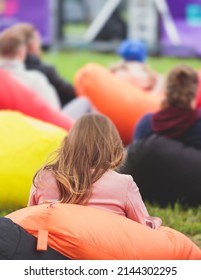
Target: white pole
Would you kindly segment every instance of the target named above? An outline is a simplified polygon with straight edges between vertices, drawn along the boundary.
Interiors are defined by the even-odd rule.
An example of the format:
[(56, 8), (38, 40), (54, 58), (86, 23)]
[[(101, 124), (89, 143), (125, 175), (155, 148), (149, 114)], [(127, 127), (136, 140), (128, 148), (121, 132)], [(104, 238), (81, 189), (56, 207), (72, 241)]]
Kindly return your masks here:
[(104, 25), (110, 17), (114, 10), (115, 10), (122, 0), (108, 0), (103, 7), (98, 15), (91, 24), (86, 32), (84, 36), (84, 39), (88, 42), (92, 42), (103, 27)]
[(170, 40), (171, 40), (172, 44), (178, 46), (176, 45), (180, 45), (181, 42), (179, 34), (177, 29), (174, 23), (174, 21), (172, 17), (168, 6), (165, 0), (154, 0), (155, 2), (155, 4), (158, 10), (161, 15), (164, 25), (166, 31)]

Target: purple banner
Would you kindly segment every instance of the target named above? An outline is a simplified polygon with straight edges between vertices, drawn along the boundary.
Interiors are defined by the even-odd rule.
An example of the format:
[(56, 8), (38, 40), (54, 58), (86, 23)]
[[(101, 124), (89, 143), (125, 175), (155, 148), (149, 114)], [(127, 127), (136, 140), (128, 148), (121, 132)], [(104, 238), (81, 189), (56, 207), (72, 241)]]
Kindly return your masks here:
[(19, 22), (27, 22), (33, 24), (39, 31), (42, 37), (42, 41), (43, 45), (50, 45), (53, 40), (53, 31), (51, 9), (51, 0), (0, 0), (0, 31)]
[(166, 55), (181, 56), (188, 57), (193, 56), (197, 56), (201, 57), (201, 0), (167, 0), (168, 7), (173, 20), (173, 23), (177, 31), (179, 40), (179, 45), (174, 45), (173, 41), (167, 31), (167, 27), (165, 27), (164, 21), (162, 18), (161, 31), (161, 46), (162, 54)]

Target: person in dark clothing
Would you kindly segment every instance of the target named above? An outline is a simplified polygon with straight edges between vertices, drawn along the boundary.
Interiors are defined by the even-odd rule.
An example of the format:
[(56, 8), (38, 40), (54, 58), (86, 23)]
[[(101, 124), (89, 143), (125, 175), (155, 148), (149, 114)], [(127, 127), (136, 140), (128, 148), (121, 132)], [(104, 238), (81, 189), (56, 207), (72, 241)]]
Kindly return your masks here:
[(25, 61), (26, 65), (26, 68), (30, 70), (34, 70), (32, 69), (38, 70), (44, 73), (48, 79), (50, 83), (54, 86), (57, 92), (61, 102), (62, 107), (72, 100), (76, 97), (74, 87), (69, 83), (61, 78), (58, 74), (54, 67), (51, 66), (42, 62), (38, 57), (30, 54), (28, 54)]
[(198, 77), (197, 72), (190, 67), (183, 65), (179, 65), (172, 70), (167, 77), (166, 85), (165, 98), (162, 104), (161, 109), (159, 112), (152, 114), (146, 114), (138, 123), (134, 132), (134, 142), (147, 137), (152, 134), (157, 134), (162, 135), (168, 138), (174, 139), (186, 145), (201, 149), (201, 109), (195, 108), (195, 103), (198, 84)]
[(45, 74), (49, 81), (55, 88), (57, 92), (60, 99), (61, 105), (62, 107), (75, 98), (76, 96), (75, 90), (73, 86), (67, 81), (61, 78), (54, 67), (48, 64), (44, 63), (41, 59), (41, 42), (40, 35), (36, 28), (30, 24), (26, 23), (20, 23), (15, 25), (15, 28), (24, 35), (26, 43), (27, 43), (27, 55), (25, 63), (28, 70), (36, 70), (40, 71), (44, 74)]
[(55, 250), (48, 246), (46, 251), (36, 251), (37, 243), (37, 238), (33, 236), (22, 228), (22, 227), (15, 223), (10, 219), (6, 217), (0, 217), (0, 260), (69, 260), (69, 259)]

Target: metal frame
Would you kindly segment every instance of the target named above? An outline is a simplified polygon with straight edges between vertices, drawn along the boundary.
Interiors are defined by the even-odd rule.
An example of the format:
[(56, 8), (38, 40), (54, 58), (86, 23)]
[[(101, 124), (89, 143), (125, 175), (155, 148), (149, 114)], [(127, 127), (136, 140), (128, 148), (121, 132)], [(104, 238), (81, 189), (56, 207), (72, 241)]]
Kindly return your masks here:
[[(90, 48), (91, 44), (95, 46), (95, 48), (100, 45), (109, 50), (115, 47), (117, 43), (111, 42), (94, 42), (94, 40), (98, 34), (104, 26), (112, 14), (122, 1), (123, 0), (108, 0), (103, 6), (99, 13), (89, 26), (84, 35), (80, 39), (71, 42), (67, 41), (67, 46), (75, 46), (83, 48), (85, 47)], [(154, 2), (157, 11), (160, 15), (162, 20), (164, 24), (164, 27), (168, 35), (170, 40), (174, 46), (178, 46), (180, 43), (180, 38), (172, 17), (168, 6), (166, 0), (143, 0), (146, 1), (150, 1)], [(132, 0), (126, 0), (128, 6), (128, 12), (131, 13), (129, 9), (132, 5), (129, 5), (134, 1)], [(128, 25), (132, 26), (131, 22), (132, 18), (130, 15)], [(131, 37), (128, 31), (128, 38), (132, 38)], [(62, 0), (58, 0), (58, 2), (62, 2)], [(60, 32), (60, 40), (62, 36)]]
[(87, 42), (92, 42), (96, 37), (101, 30), (112, 14), (122, 1), (123, 0), (108, 0), (103, 7), (97, 16), (93, 21), (89, 27), (87, 31), (84, 36), (84, 40)]

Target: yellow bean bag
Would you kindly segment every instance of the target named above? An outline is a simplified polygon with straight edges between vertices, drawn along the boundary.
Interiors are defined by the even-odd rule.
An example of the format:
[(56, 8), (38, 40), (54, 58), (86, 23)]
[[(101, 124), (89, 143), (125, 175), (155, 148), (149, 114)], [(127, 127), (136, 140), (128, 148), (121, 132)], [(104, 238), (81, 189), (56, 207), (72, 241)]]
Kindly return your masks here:
[(66, 131), (51, 124), (46, 123), (13, 111), (0, 111), (0, 133), (1, 131), (0, 143), (0, 205), (2, 209), (26, 206), (30, 188), (34, 174), (41, 166), (47, 158), (49, 154), (59, 147), (61, 141), (66, 134)]
[(88, 97), (97, 110), (109, 117), (110, 117), (118, 129), (122, 139), (125, 144), (129, 144), (132, 140), (132, 136), (137, 122), (144, 114), (151, 112), (156, 112), (160, 107), (162, 97), (151, 92), (146, 92), (139, 88), (123, 80), (118, 78), (107, 69), (97, 64), (87, 64), (76, 73), (74, 85), (75, 85), (77, 95)]
[(112, 259), (122, 260), (201, 260), (201, 251), (191, 240), (181, 233), (168, 227), (161, 227), (157, 230), (152, 229), (119, 215), (109, 212), (85, 206), (55, 203), (53, 204), (44, 204), (30, 207), (19, 210), (7, 215), (12, 221), (18, 224), (31, 234), (38, 238), (37, 250), (47, 250), (47, 245), (69, 258), (77, 260), (114, 260)]

